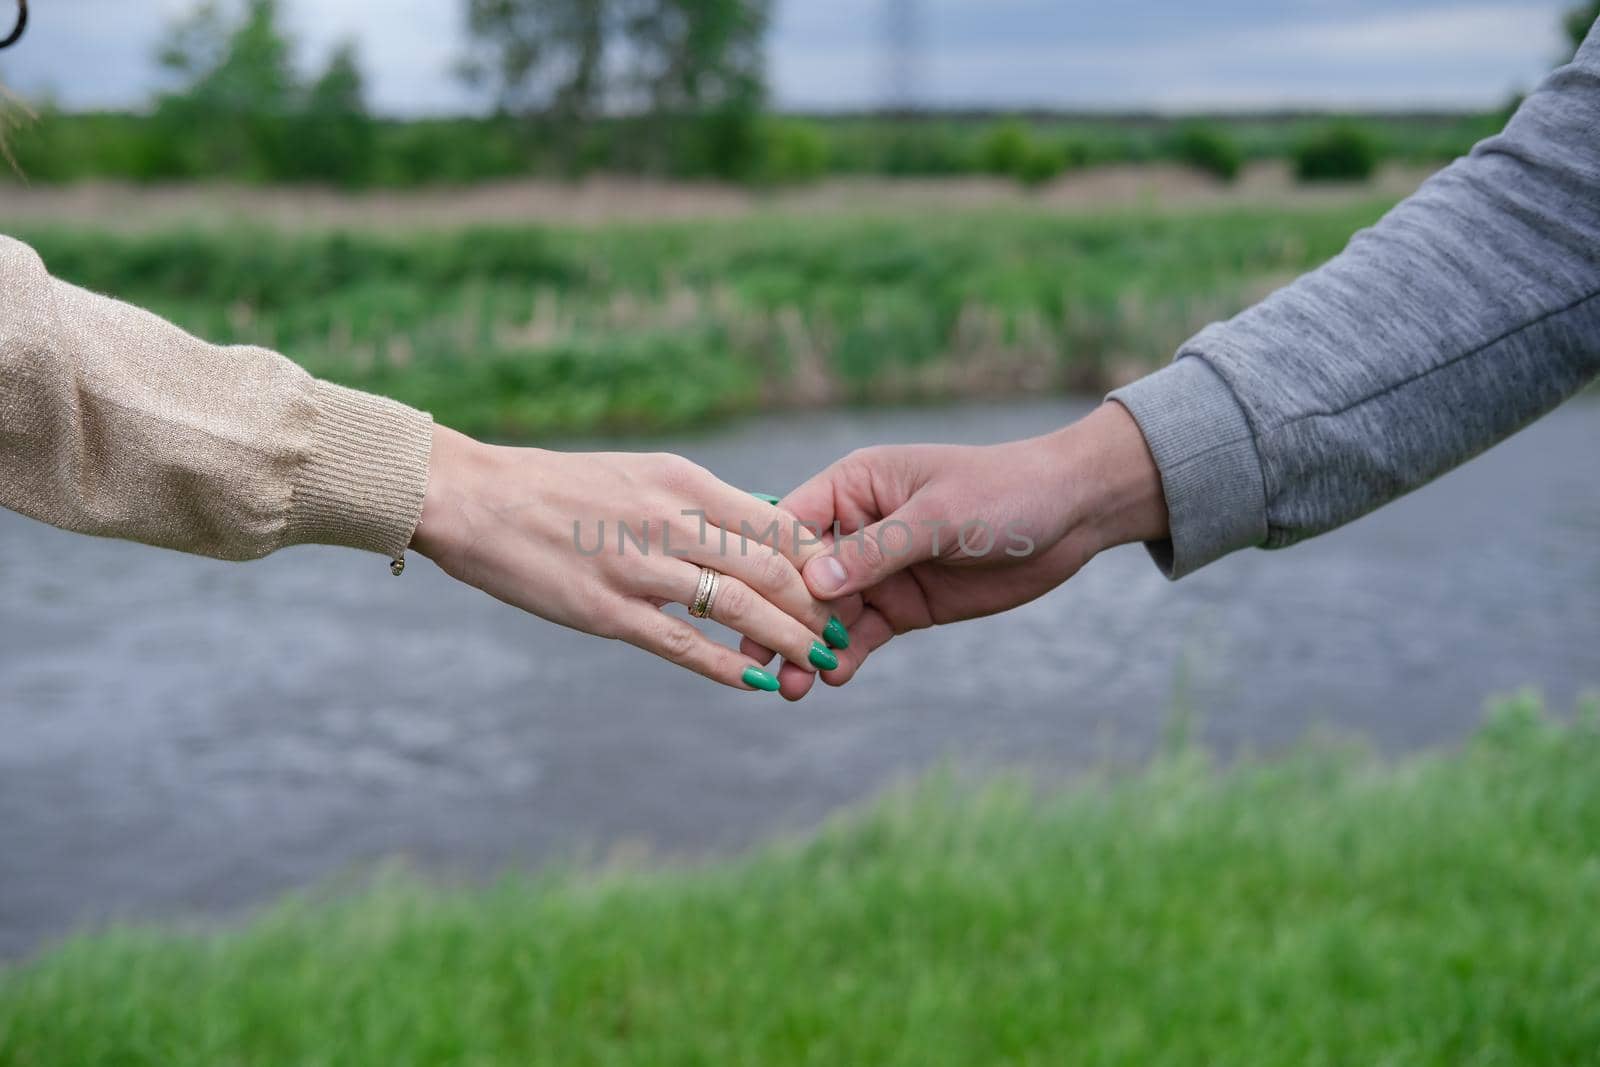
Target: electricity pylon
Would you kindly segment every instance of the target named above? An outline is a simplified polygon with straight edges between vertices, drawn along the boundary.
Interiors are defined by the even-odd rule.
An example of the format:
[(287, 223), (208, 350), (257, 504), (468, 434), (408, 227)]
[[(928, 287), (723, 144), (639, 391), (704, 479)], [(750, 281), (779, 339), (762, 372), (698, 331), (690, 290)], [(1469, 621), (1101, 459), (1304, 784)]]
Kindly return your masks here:
[(920, 103), (921, 30), (922, 22), (921, 0), (884, 0), (883, 21), (885, 53), (884, 103), (888, 111), (902, 113), (913, 111)]

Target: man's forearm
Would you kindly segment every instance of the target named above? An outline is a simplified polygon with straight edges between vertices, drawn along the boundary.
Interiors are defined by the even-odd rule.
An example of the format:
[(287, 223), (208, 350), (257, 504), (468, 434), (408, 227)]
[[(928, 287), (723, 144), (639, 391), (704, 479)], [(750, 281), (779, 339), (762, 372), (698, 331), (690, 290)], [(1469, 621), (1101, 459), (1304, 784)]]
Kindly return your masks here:
[(1352, 520), (1474, 456), (1554, 407), (1600, 373), (1600, 144), (1600, 36), (1597, 31), (1570, 66), (1554, 74), (1525, 104), (1505, 130), (1435, 177), (1329, 263), (1227, 323), (1209, 327), (1183, 347), (1174, 365), (1111, 395), (1136, 417), (1159, 464), (1171, 517), (1170, 539), (1151, 545), (1158, 562), (1175, 578), (1240, 547), (1282, 547)]

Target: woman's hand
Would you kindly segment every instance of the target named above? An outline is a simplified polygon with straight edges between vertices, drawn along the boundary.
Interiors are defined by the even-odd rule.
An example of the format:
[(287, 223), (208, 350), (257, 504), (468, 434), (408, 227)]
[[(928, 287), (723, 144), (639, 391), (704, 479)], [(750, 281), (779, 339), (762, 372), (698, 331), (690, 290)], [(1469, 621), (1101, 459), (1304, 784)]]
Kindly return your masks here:
[[(811, 528), (838, 529), (844, 535), (826, 553), (814, 554), (803, 567), (808, 587), (821, 599), (843, 598), (847, 606), (834, 608), (851, 626), (854, 639), (824, 680), (835, 685), (848, 681), (868, 655), (898, 633), (996, 613), (1031, 601), (1066, 581), (1099, 551), (1117, 544), (1166, 537), (1167, 517), (1159, 473), (1136, 423), (1120, 405), (1110, 401), (1079, 422), (1044, 437), (987, 447), (932, 445), (872, 447), (847, 456), (791, 493), (782, 503)], [(814, 676), (786, 669), (780, 672), (784, 696), (797, 700), (809, 690)], [(741, 647), (755, 659), (770, 661), (765, 648), (748, 640)], [(852, 602), (863, 595), (864, 609)]]
[(821, 637), (847, 644), (834, 613), (860, 609), (858, 603), (822, 604), (807, 591), (799, 569), (825, 548), (799, 530), (790, 514), (724, 483), (686, 459), (668, 454), (572, 453), (485, 445), (440, 426), (435, 431), (428, 487), (413, 547), (455, 578), (550, 621), (602, 637), (622, 639), (732, 688), (776, 690), (777, 679), (752, 658), (713, 642), (692, 625), (658, 610), (667, 603), (692, 603), (703, 565), (721, 573), (710, 617), (787, 658), (793, 672), (834, 669), (838, 660)]

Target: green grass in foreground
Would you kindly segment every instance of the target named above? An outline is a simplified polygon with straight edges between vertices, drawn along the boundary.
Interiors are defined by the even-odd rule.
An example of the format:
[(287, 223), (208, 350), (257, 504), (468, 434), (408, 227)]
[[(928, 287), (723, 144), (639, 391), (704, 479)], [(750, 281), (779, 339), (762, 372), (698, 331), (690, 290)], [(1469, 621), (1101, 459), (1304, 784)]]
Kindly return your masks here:
[(207, 936), (122, 931), (77, 939), (0, 979), (0, 1061), (9, 1064), (377, 1064), (908, 1064), (1576, 1064), (1600, 1061), (1600, 712), (1591, 705), (1574, 725), (1552, 725), (1525, 699), (1506, 706), (1466, 750), (1391, 767), (1324, 750), (1217, 773), (1192, 754), (1065, 793), (1040, 793), (1014, 781), (974, 789), (943, 778), (895, 795), (809, 840), (711, 867), (650, 873), (568, 874), (449, 893), (394, 881), (350, 899), (287, 902), (240, 930)]
[(1063, 216), (1040, 210), (884, 218), (773, 218), (592, 229), (516, 228), (399, 235), (192, 231), (140, 234), (52, 228), (20, 232), (60, 277), (152, 308), (211, 341), (264, 344), (284, 352), (322, 376), (408, 401), (467, 432), (505, 438), (700, 427), (721, 416), (819, 404), (907, 402), (1094, 389), (1162, 364), (1200, 326), (1246, 307), (1276, 286), (1338, 253), (1354, 230), (1377, 219), (1383, 204), (1323, 208)]

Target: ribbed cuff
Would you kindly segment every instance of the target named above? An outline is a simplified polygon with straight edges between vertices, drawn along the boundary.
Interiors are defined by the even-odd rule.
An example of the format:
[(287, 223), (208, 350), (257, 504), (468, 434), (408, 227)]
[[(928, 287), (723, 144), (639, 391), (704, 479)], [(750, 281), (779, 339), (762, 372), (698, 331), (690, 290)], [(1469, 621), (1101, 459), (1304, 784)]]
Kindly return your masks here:
[(432, 434), (431, 417), (394, 401), (317, 380), (313, 394), (316, 416), (313, 446), (297, 477), (284, 544), (328, 544), (372, 551), (394, 558), (404, 554), (418, 523), (427, 483)]
[(1169, 578), (1178, 579), (1237, 549), (1262, 545), (1268, 536), (1264, 478), (1255, 441), (1244, 413), (1229, 387), (1203, 359), (1189, 356), (1108, 395), (1122, 404), (1138, 423), (1160, 471), (1169, 516), (1170, 540), (1146, 544), (1154, 560)]

